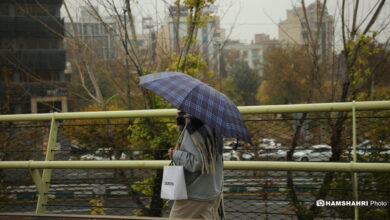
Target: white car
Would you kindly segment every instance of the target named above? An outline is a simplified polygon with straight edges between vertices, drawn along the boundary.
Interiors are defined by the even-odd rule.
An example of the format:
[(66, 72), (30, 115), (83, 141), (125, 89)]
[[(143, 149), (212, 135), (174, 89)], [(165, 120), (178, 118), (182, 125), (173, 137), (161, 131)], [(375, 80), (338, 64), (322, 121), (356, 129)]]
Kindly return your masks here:
[[(80, 160), (115, 160), (117, 159), (113, 153), (113, 150), (110, 148), (98, 148), (94, 153), (90, 154), (81, 155)], [(126, 158), (126, 154), (122, 153), (118, 159), (120, 160), (124, 160)], [(110, 157), (111, 154), (111, 159)]]
[(223, 158), (225, 161), (228, 160), (240, 160), (240, 153), (234, 150), (233, 149), (231, 146), (224, 146)]
[(380, 152), (381, 160), (384, 161), (390, 161), (390, 150), (388, 150)]
[(260, 140), (260, 142), (259, 147), (262, 148), (272, 148), (279, 147), (280, 144), (277, 144), (275, 140), (275, 139), (268, 138), (264, 138)]
[(244, 160), (254, 160), (255, 156), (255, 154), (249, 150), (244, 151), (241, 155), (241, 159)]
[[(371, 142), (370, 140), (365, 140), (360, 143), (356, 145), (356, 154), (361, 157), (369, 157), (371, 154), (372, 149)], [(353, 156), (353, 148), (352, 146), (348, 146), (348, 148), (342, 153), (345, 155), (342, 155), (350, 161)]]
[(281, 161), (286, 160), (287, 151), (280, 149), (276, 147), (265, 147), (265, 148), (260, 150), (259, 153), (259, 159), (261, 160), (276, 161)]
[(329, 161), (332, 156), (332, 151), (331, 146), (325, 145), (313, 145), (307, 150), (299, 151), (294, 153), (293, 156), (294, 161)]

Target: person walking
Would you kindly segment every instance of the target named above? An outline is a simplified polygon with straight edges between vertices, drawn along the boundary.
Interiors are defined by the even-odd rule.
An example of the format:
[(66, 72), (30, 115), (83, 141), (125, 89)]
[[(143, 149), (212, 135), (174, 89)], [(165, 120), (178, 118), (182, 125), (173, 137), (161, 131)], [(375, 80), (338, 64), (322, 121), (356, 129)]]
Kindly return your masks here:
[(168, 154), (169, 158), (177, 165), (182, 165), (184, 169), (184, 174), (187, 188), (188, 200), (175, 200), (170, 213), (170, 218), (187, 218), (213, 220), (224, 219), (223, 206), (223, 197), (222, 193), (223, 183), (223, 139), (221, 135), (217, 135), (214, 129), (205, 124), (200, 120), (190, 115), (180, 111), (177, 118), (177, 124), (182, 133), (181, 138), (175, 148), (169, 149)]

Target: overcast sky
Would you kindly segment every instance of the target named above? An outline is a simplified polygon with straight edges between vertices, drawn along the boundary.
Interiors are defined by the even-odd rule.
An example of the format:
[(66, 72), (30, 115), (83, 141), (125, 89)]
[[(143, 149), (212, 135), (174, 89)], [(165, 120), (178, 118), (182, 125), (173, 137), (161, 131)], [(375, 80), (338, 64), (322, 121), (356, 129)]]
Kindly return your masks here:
[(273, 38), (278, 38), (278, 32), (277, 23), (286, 18), (286, 10), (292, 8), (291, 2), (288, 0), (273, 0), (269, 1), (247, 0), (237, 0), (235, 1), (229, 1), (229, 4), (219, 1), (219, 5), (220, 9), (218, 13), (223, 16), (221, 26), (226, 29), (227, 35), (231, 31), (230, 37), (234, 39), (239, 39), (244, 42), (249, 43), (253, 40), (256, 33), (264, 33), (268, 34)]
[[(271, 38), (278, 38), (278, 23), (286, 18), (286, 11), (293, 8), (293, 5), (298, 6), (300, 1), (294, 0), (216, 0), (217, 15), (221, 17), (221, 26), (226, 29), (226, 34), (232, 39), (238, 39), (243, 42), (249, 43), (253, 40), (256, 33), (265, 33), (271, 36)], [(134, 10), (137, 22), (141, 22), (142, 17), (152, 17), (153, 20), (161, 22), (167, 14), (167, 5), (174, 0), (137, 0), (138, 4)], [(329, 13), (333, 15), (338, 15), (338, 6), (340, 1), (334, 0), (329, 0), (327, 4)], [(390, 21), (390, 3), (386, 2), (381, 18), (381, 22)], [(361, 11), (366, 13), (377, 0), (364, 0), (360, 2), (361, 7)], [(65, 0), (70, 7), (74, 6), (72, 10), (77, 11), (79, 0)], [(382, 40), (387, 39), (390, 34), (390, 28), (387, 28), (382, 35)], [(313, 2), (316, 0), (306, 0), (306, 6)], [(352, 10), (352, 1), (349, 1), (350, 10)], [(114, 0), (121, 4), (124, 0)], [(98, 1), (108, 1), (106, 0), (95, 0)], [(336, 17), (336, 22), (339, 20)]]
[[(232, 32), (231, 38), (239, 39), (248, 43), (254, 39), (254, 34), (259, 33), (265, 33), (270, 35), (271, 37), (278, 38), (278, 28), (277, 23), (286, 19), (286, 11), (293, 8), (293, 6), (300, 7), (300, 1), (294, 0), (237, 0), (231, 1), (222, 0), (217, 1), (221, 9), (220, 14), (224, 14), (223, 10), (228, 11), (222, 20), (223, 27), (229, 30), (236, 20), (236, 24)], [(341, 1), (331, 0), (326, 2), (329, 14), (335, 16), (336, 25), (339, 25), (339, 9), (341, 6)], [(371, 9), (378, 0), (364, 0), (360, 2), (360, 14), (367, 14), (368, 10)], [(390, 22), (390, 5), (387, 1), (383, 10), (379, 20), (382, 22)], [(389, 28), (387, 28), (382, 37), (383, 39), (389, 37), (390, 33)], [(314, 2), (314, 0), (306, 0), (305, 2), (306, 6)], [(348, 6), (352, 13), (352, 1), (349, 2)], [(225, 2), (231, 2), (228, 4)]]
[[(286, 10), (292, 8), (292, 2), (289, 0), (217, 0), (215, 4), (217, 9), (217, 14), (221, 19), (221, 26), (226, 29), (227, 34), (231, 33), (230, 38), (237, 39), (247, 43), (254, 39), (254, 34), (259, 33), (265, 33), (274, 38), (278, 37), (277, 23), (286, 18)], [(138, 2), (142, 5), (139, 10), (143, 13), (148, 14), (152, 17), (156, 17), (156, 14), (163, 15), (166, 13), (166, 2), (173, 2), (169, 0), (142, 0)], [(314, 2), (312, 0), (307, 2)], [(158, 9), (156, 10), (156, 3)]]

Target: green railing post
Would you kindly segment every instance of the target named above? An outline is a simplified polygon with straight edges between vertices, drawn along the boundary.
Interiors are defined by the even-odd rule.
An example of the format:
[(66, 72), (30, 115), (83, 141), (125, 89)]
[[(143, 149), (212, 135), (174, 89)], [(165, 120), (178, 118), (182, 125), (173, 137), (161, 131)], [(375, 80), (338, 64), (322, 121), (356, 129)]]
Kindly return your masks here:
[[(42, 179), (38, 169), (29, 169), (29, 171), (32, 177), (33, 181), (36, 186), (39, 196), (44, 195), (44, 182), (43, 184)], [(32, 162), (31, 160), (30, 164)]]
[[(43, 169), (41, 181), (34, 180), (34, 181), (37, 186), (38, 192), (39, 194), (36, 209), (36, 213), (44, 213), (46, 209), (46, 207), (48, 200), (48, 193), (50, 185), (52, 170), (50, 169)], [(58, 126), (58, 122), (56, 121), (55, 116), (56, 112), (55, 114), (54, 112), (51, 121), (51, 123), (48, 142), (47, 147), (45, 161), (53, 161), (54, 157), (53, 149), (56, 147), (57, 139)], [(37, 179), (39, 172), (35, 171), (35, 174), (33, 171), (33, 178)], [(39, 185), (36, 184), (38, 183)]]
[[(356, 116), (355, 101), (353, 101), (352, 110), (352, 143), (353, 161), (350, 163), (356, 164), (357, 160), (357, 155), (356, 146), (357, 142), (356, 125)], [(355, 201), (358, 201), (358, 181), (357, 174), (356, 172), (352, 172), (353, 195)], [(354, 218), (355, 220), (359, 219), (359, 211), (358, 206), (355, 206), (354, 209)]]

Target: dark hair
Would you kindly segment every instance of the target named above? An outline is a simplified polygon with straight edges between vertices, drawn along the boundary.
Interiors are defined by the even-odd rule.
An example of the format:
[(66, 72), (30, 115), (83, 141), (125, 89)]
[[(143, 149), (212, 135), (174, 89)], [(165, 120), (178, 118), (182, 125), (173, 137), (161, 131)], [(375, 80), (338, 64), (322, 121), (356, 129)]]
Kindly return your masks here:
[(193, 133), (204, 125), (204, 123), (200, 120), (190, 115), (183, 111), (181, 111), (178, 114), (177, 118), (176, 116), (176, 123), (178, 127), (179, 125), (180, 130), (184, 129), (185, 125), (186, 124), (185, 119), (189, 119), (190, 121), (186, 128), (187, 128), (187, 131), (191, 134)]
[[(216, 134), (215, 129), (211, 128), (209, 130), (204, 126), (204, 122), (190, 115), (186, 114), (183, 118), (189, 118), (190, 120), (189, 124), (187, 124), (186, 128), (189, 133), (189, 134), (193, 134), (196, 131), (198, 131), (204, 140), (210, 139), (210, 143), (214, 143), (214, 147), (220, 155), (221, 153), (222, 155), (223, 147), (223, 143), (222, 136)], [(210, 146), (205, 146), (208, 148), (212, 147)], [(207, 145), (207, 142), (205, 142), (206, 144)]]
[(189, 118), (190, 120), (189, 124), (187, 125), (187, 129), (190, 134), (194, 133), (196, 131), (201, 128), (204, 124), (202, 121), (192, 116), (187, 116), (189, 115), (185, 116), (185, 118)]
[(178, 113), (178, 114), (176, 118), (176, 123), (180, 130), (181, 132), (184, 129), (185, 125), (185, 119), (184, 117), (186, 113), (182, 111), (181, 111), (179, 112)]

